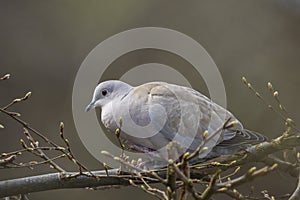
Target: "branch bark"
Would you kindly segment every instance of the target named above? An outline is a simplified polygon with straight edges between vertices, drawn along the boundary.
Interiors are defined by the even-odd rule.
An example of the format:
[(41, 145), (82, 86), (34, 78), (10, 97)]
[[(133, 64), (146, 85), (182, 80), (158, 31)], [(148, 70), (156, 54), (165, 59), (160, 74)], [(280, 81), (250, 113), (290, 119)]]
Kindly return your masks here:
[(79, 174), (78, 176), (78, 172), (67, 172), (63, 174), (61, 173), (53, 173), (34, 176), (27, 177), (8, 180), (0, 181), (0, 198), (20, 194), (25, 194), (35, 192), (50, 190), (61, 189), (76, 188), (95, 187), (116, 186), (125, 185), (123, 186), (129, 185), (128, 176), (122, 176), (118, 174), (118, 170), (114, 169), (110, 170), (93, 171), (93, 173), (99, 177), (99, 179), (89, 175), (89, 173)]
[(290, 200), (296, 200), (300, 199), (300, 171), (299, 173), (298, 179), (298, 183), (297, 187), (292, 195), (289, 199)]

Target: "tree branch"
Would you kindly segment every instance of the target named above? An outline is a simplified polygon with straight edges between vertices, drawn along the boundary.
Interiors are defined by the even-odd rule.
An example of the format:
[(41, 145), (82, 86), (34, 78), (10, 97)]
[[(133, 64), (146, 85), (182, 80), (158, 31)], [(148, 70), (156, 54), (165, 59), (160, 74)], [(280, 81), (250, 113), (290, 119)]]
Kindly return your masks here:
[[(88, 173), (78, 174), (78, 172), (55, 173), (8, 180), (0, 181), (0, 197), (9, 196), (19, 194), (24, 194), (49, 190), (72, 188), (99, 187), (126, 186), (130, 185), (129, 179), (139, 178), (138, 176), (134, 177), (133, 175), (120, 175), (117, 169), (110, 170), (104, 170), (92, 172), (94, 174), (99, 178), (92, 176)], [(282, 136), (270, 142), (265, 142), (252, 147), (249, 151), (240, 153), (232, 156), (221, 157), (214, 160), (224, 163), (235, 161), (233, 164), (221, 165), (211, 164), (211, 162), (199, 164), (191, 167), (191, 177), (196, 178), (200, 178), (206, 175), (213, 174), (220, 168), (225, 170), (233, 166), (240, 165), (251, 162), (256, 162), (263, 159), (267, 156), (280, 150), (294, 147), (300, 144), (300, 135), (292, 135), (290, 136)], [(158, 170), (158, 176), (165, 177), (167, 171), (163, 170)], [(148, 182), (155, 182), (154, 180)]]
[(81, 175), (77, 172), (55, 173), (20, 178), (8, 180), (0, 181), (0, 198), (20, 194), (24, 194), (49, 190), (62, 189), (72, 188), (99, 187), (111, 186), (112, 187), (118, 185), (118, 186), (122, 185), (125, 186), (130, 185), (129, 180), (130, 175), (119, 175), (118, 170), (114, 169), (110, 170), (106, 170), (96, 171), (92, 172), (99, 178), (92, 176), (87, 172), (85, 172)]
[(296, 200), (300, 199), (300, 174), (299, 172), (298, 183), (297, 188), (296, 189), (292, 195), (289, 199), (290, 200)]

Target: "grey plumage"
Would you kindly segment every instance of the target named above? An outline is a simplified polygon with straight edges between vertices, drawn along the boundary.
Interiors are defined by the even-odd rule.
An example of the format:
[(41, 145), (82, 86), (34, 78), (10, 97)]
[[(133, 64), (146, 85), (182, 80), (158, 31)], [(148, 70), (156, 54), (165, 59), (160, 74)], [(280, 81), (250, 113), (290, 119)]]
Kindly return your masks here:
[[(165, 147), (172, 141), (176, 141), (183, 149), (179, 154), (187, 151), (192, 152), (200, 145), (203, 139), (203, 132), (208, 129), (208, 134), (205, 145), (207, 150), (199, 153), (198, 160), (207, 159), (227, 154), (232, 154), (251, 145), (263, 142), (267, 139), (260, 134), (244, 129), (241, 123), (230, 112), (213, 102), (208, 98), (197, 91), (190, 88), (162, 82), (153, 82), (134, 87), (126, 83), (116, 80), (111, 80), (100, 83), (95, 89), (92, 101), (86, 108), (87, 111), (95, 107), (101, 107), (101, 120), (107, 129), (114, 132), (116, 128), (120, 128), (120, 119), (122, 119), (122, 124), (120, 137), (128, 149), (135, 151), (149, 153), (157, 152), (161, 154), (159, 150)], [(234, 126), (222, 127), (226, 121)]]

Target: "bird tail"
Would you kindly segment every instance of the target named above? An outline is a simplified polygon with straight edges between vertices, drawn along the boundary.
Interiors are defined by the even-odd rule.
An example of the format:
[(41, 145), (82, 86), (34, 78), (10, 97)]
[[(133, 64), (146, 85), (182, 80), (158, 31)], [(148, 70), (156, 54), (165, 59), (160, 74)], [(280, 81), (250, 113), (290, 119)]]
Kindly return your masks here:
[(240, 131), (237, 131), (235, 136), (233, 138), (226, 140), (223, 141), (214, 147), (211, 152), (207, 155), (206, 159), (210, 159), (224, 155), (231, 155), (236, 153), (241, 150), (246, 149), (251, 146), (254, 145), (261, 143), (268, 140), (267, 137), (259, 133), (245, 129), (244, 129)]
[(247, 142), (248, 140), (249, 144), (253, 144), (252, 145), (261, 143), (268, 140), (269, 139), (265, 136), (259, 133), (245, 129), (244, 128), (241, 132), (241, 134), (243, 134)]
[(227, 148), (240, 146), (242, 150), (242, 148), (246, 145), (246, 146), (258, 144), (268, 140), (267, 137), (259, 133), (245, 129), (236, 132), (236, 135), (232, 138), (228, 140), (225, 140), (218, 144), (217, 146), (222, 147), (227, 147)]

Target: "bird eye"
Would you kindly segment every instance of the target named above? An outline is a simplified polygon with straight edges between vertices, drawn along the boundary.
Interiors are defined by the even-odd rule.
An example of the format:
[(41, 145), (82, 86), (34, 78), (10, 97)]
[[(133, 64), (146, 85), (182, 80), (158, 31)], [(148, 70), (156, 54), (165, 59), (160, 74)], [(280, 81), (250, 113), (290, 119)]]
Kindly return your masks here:
[(105, 88), (103, 91), (102, 89), (102, 95), (105, 96), (109, 93), (108, 92)]

